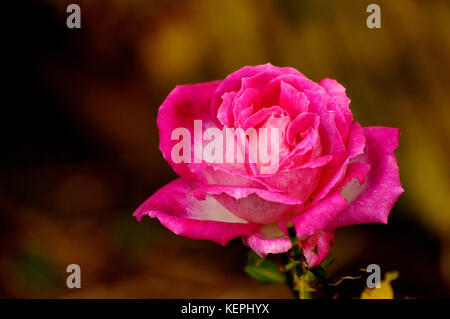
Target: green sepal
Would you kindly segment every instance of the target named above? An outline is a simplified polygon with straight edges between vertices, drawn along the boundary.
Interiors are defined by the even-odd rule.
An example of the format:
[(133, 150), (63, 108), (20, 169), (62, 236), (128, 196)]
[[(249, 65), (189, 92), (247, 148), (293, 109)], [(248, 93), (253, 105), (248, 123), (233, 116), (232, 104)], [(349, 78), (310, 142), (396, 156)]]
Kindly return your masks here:
[(280, 272), (277, 266), (271, 261), (265, 258), (262, 258), (252, 251), (248, 252), (248, 263), (244, 269), (250, 276), (262, 283), (269, 284), (282, 283), (283, 285), (286, 281), (286, 276)]

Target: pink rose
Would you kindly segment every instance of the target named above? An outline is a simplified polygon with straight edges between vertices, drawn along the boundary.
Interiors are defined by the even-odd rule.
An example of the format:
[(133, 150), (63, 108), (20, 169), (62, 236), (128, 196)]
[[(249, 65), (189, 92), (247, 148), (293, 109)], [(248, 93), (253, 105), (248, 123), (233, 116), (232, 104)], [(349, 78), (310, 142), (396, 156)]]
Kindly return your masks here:
[[(244, 67), (221, 81), (176, 86), (160, 107), (157, 120), (160, 136), (160, 148), (165, 159), (181, 177), (160, 189), (142, 204), (133, 215), (139, 220), (145, 215), (158, 218), (161, 223), (176, 234), (195, 239), (208, 239), (224, 245), (233, 238), (242, 237), (245, 244), (261, 256), (285, 252), (292, 246), (285, 227), (289, 221), (293, 224), (310, 268), (316, 266), (327, 256), (333, 237), (333, 230), (343, 226), (372, 222), (387, 223), (389, 212), (402, 191), (394, 150), (398, 146), (399, 129), (380, 127), (361, 128), (360, 124), (354, 121), (344, 87), (332, 79), (324, 79), (317, 84), (292, 68), (282, 68), (267, 64), (253, 67)], [(245, 161), (219, 162), (199, 158), (198, 142), (202, 142), (194, 128), (194, 121), (201, 122), (201, 134), (226, 128), (259, 129), (263, 128), (279, 130), (277, 145), (280, 160), (274, 165), (262, 163), (250, 143), (244, 145)], [(174, 151), (179, 152), (180, 135), (173, 132), (182, 128), (189, 138), (180, 155), (182, 159), (174, 159)], [(272, 143), (268, 152), (275, 149)]]

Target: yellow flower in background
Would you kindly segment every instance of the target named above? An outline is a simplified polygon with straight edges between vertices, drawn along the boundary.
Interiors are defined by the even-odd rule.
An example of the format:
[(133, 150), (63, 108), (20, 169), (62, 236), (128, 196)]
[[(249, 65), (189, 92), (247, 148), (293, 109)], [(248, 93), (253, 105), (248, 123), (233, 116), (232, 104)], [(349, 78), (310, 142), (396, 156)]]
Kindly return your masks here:
[(378, 288), (370, 288), (366, 287), (362, 293), (360, 299), (393, 299), (394, 297), (394, 292), (391, 285), (391, 281), (392, 281), (398, 278), (399, 274), (397, 271), (393, 271), (385, 274), (385, 279), (380, 283), (382, 287)]

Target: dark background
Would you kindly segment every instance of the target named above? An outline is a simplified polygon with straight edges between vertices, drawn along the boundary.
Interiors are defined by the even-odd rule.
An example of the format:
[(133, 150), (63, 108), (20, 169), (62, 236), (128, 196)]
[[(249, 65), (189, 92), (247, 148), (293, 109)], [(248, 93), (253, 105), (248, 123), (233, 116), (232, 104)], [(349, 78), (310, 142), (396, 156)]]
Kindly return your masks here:
[[(270, 62), (275, 65), (295, 67), (314, 81), (327, 77), (335, 78), (346, 87), (355, 119), (365, 126), (377, 125), (399, 127), (402, 133), (397, 153), (404, 192), (392, 211), (388, 225), (363, 225), (337, 230), (333, 252), (337, 260), (329, 269), (336, 274), (348, 274), (371, 263), (379, 264), (383, 271), (398, 270), (401, 276), (393, 284), (397, 298), (450, 297), (449, 123), (450, 10), (448, 1), (296, 1), (170, 1), (104, 0), (78, 1), (43, 0), (39, 1), (15, 1), (2, 11), (4, 65), (0, 131), (0, 297), (34, 297), (259, 298), (290, 298), (290, 292), (283, 286), (264, 286), (243, 273), (247, 251), (238, 238), (223, 248), (216, 244), (177, 237), (154, 220), (146, 218), (139, 224), (132, 216), (133, 211), (152, 193), (176, 177), (159, 152), (156, 116), (159, 105), (176, 84), (200, 82), (223, 78), (240, 67)], [(66, 265), (78, 263), (82, 270), (82, 289), (69, 290), (66, 286)], [(66, 7), (70, 2), (81, 5), (82, 29), (66, 28)], [(366, 7), (371, 2), (381, 6), (381, 29), (368, 29)], [(361, 291), (363, 283), (347, 284), (348, 291)]]

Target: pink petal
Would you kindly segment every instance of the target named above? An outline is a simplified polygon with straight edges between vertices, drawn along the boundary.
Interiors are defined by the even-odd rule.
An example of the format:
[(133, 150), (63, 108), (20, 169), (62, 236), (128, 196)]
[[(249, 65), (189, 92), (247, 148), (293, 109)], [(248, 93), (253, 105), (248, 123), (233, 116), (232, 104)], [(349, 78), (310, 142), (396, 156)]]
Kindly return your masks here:
[(222, 97), (222, 103), (220, 106), (218, 110), (217, 117), (221, 124), (226, 125), (224, 126), (230, 127), (234, 124), (233, 109), (233, 104), (236, 94), (236, 92), (226, 92)]
[[(270, 115), (260, 127), (266, 130), (267, 137), (263, 135), (259, 129), (258, 138), (258, 174), (272, 174), (279, 171), (281, 160), (289, 154), (290, 150), (286, 142), (286, 127), (289, 125), (290, 119), (287, 114), (284, 113), (279, 116)], [(276, 154), (277, 152), (272, 152), (274, 145), (272, 145), (272, 127), (278, 130), (278, 157)], [(269, 163), (263, 163), (259, 155), (266, 156), (270, 159)], [(253, 154), (256, 150), (252, 150)]]
[(240, 111), (237, 116), (235, 120), (235, 127), (242, 127), (246, 119), (247, 119), (253, 114), (254, 110), (254, 106), (252, 105), (250, 105), (250, 106)]
[(143, 216), (148, 215), (153, 218), (158, 218), (161, 223), (176, 234), (194, 239), (205, 240), (210, 240), (224, 245), (232, 239), (242, 236), (248, 236), (254, 234), (262, 226), (247, 222), (237, 217), (227, 210), (213, 198), (209, 196), (204, 201), (194, 198), (193, 193), (197, 185), (183, 178), (179, 178), (163, 187), (155, 193), (138, 208), (133, 215), (140, 221)]
[(259, 108), (260, 104), (261, 105), (259, 92), (253, 88), (248, 88), (241, 92), (236, 94), (236, 98), (232, 108), (234, 118), (237, 126), (241, 126), (242, 122), (245, 121), (250, 114), (252, 114), (247, 111), (245, 111), (245, 118), (242, 114), (245, 110), (251, 109), (253, 111), (254, 107)]
[(222, 97), (224, 93), (229, 92), (236, 91), (236, 92), (240, 90), (242, 85), (242, 79), (245, 78), (251, 77), (257, 74), (265, 72), (275, 72), (278, 74), (301, 74), (296, 70), (289, 67), (277, 67), (267, 63), (268, 64), (253, 66), (246, 66), (232, 73), (223, 80), (218, 87), (212, 98), (210, 107), (211, 113), (211, 117), (215, 117), (220, 106)]
[[(314, 197), (314, 202), (317, 202), (323, 199), (324, 197), (335, 189), (337, 185), (341, 182), (345, 175), (349, 162), (353, 159), (362, 154), (363, 154), (365, 145), (365, 139), (363, 130), (359, 124), (360, 123), (354, 122), (352, 126), (348, 140), (347, 150), (346, 151), (347, 157), (341, 162), (340, 167), (333, 171), (327, 166), (327, 170), (322, 173), (321, 182), (317, 188), (318, 192)], [(338, 163), (332, 162), (328, 165), (335, 165)]]
[[(283, 74), (278, 68), (271, 68), (265, 71), (254, 75), (250, 77), (246, 77), (242, 78), (242, 82), (241, 91), (243, 91), (249, 88), (251, 88), (255, 89), (261, 94), (263, 93), (268, 83), (275, 78)], [(271, 106), (269, 105), (264, 105), (267, 106)], [(266, 101), (262, 101), (263, 103)]]
[[(166, 161), (169, 163), (176, 173), (183, 177), (195, 178), (188, 167), (186, 163), (182, 162), (178, 164), (173, 161), (171, 157), (172, 148), (180, 141), (170, 139), (175, 128), (186, 128), (191, 132), (192, 146), (194, 137), (194, 120), (202, 120), (203, 131), (209, 127), (215, 127), (214, 121), (209, 116), (209, 107), (212, 95), (221, 81), (215, 81), (190, 85), (181, 85), (176, 87), (167, 97), (159, 109), (158, 113), (157, 122), (160, 138), (160, 148)], [(194, 152), (193, 146), (190, 152)]]
[(296, 145), (289, 155), (282, 159), (282, 166), (287, 162), (294, 162), (298, 164), (302, 164), (306, 161), (301, 160), (308, 159), (306, 160), (315, 159), (308, 157), (309, 158), (301, 157), (300, 160), (295, 159), (300, 156), (305, 155), (309, 152), (312, 153), (321, 153), (322, 148), (320, 142), (320, 138), (317, 130), (311, 129), (313, 130), (308, 130), (308, 134), (304, 137), (302, 141)]
[(244, 244), (250, 247), (254, 251), (261, 257), (263, 257), (270, 253), (273, 254), (278, 254), (286, 252), (291, 248), (291, 241), (288, 237), (272, 238), (267, 239), (263, 237), (259, 234), (255, 234), (248, 237), (244, 237), (243, 240)]
[[(291, 248), (291, 240), (281, 232), (273, 231), (272, 225), (266, 225), (257, 233), (248, 237), (244, 237), (243, 240), (244, 244), (248, 246), (260, 256), (264, 257), (268, 254), (278, 254), (286, 252)], [(308, 264), (308, 268), (312, 268), (317, 266), (325, 259), (334, 240), (334, 236), (332, 232), (319, 231), (312, 236), (299, 241), (302, 249), (302, 253), (305, 257)]]
[(283, 94), (283, 100), (285, 99), (284, 95), (289, 93), (280, 91), (288, 88), (286, 84), (293, 88), (298, 92), (302, 92), (307, 98), (309, 102), (308, 110), (311, 112), (319, 113), (319, 110), (324, 111), (326, 108), (326, 90), (322, 87), (309, 79), (299, 72), (291, 74), (283, 74), (271, 80), (266, 86), (263, 94), (262, 95), (262, 101), (270, 100), (276, 97), (279, 99), (271, 102), (276, 105)]
[(215, 164), (204, 164), (204, 166), (201, 170), (195, 171), (198, 175), (202, 175), (204, 183), (210, 185), (216, 185), (229, 186), (242, 187), (255, 188), (266, 189), (275, 192), (280, 192), (280, 190), (275, 187), (271, 185), (266, 183), (258, 178), (247, 173), (243, 172), (238, 169), (231, 169), (230, 164), (225, 165)]
[[(298, 237), (301, 238), (311, 236), (317, 232), (326, 228), (342, 211), (342, 210), (349, 205), (339, 192), (335, 192), (317, 204), (310, 206), (310, 208), (297, 216), (291, 219), (294, 225)], [(286, 225), (287, 221), (280, 222), (280, 227), (286, 232)]]
[(334, 237), (333, 232), (328, 232), (320, 231), (315, 234), (307, 239), (300, 242), (303, 250), (302, 252), (306, 259), (308, 264), (308, 268), (313, 268), (319, 265), (327, 256), (329, 252), (331, 246), (334, 241)]
[(279, 105), (283, 107), (294, 119), (300, 113), (307, 112), (309, 104), (309, 101), (307, 97), (304, 93), (299, 91), (292, 86), (280, 80), (280, 88)]
[(336, 116), (335, 112), (327, 111), (319, 114), (320, 118), (319, 133), (321, 142), (322, 150), (322, 154), (328, 154), (333, 156), (332, 160), (326, 168), (323, 173), (323, 180), (326, 181), (330, 180), (345, 160), (348, 155), (344, 142), (342, 139), (341, 135), (336, 126), (335, 118)]
[(366, 139), (366, 148), (364, 156), (360, 160), (361, 162), (370, 165), (371, 169), (362, 185), (354, 184), (355, 189), (352, 191), (360, 194), (329, 226), (330, 229), (354, 224), (376, 222), (383, 223), (387, 223), (388, 216), (396, 200), (404, 191), (400, 182), (398, 165), (394, 153), (395, 148), (398, 146), (398, 140), (400, 133), (398, 129), (383, 127), (370, 127), (364, 128), (364, 132)]
[(286, 113), (285, 112), (281, 107), (277, 106), (273, 106), (271, 107), (263, 108), (253, 114), (249, 117), (243, 122), (242, 127), (245, 130), (249, 128), (258, 126), (262, 122), (272, 115), (276, 117), (279, 117)]
[(214, 195), (215, 199), (235, 215), (250, 222), (260, 224), (267, 224), (275, 222), (281, 219), (293, 211), (300, 211), (303, 204), (301, 200), (281, 193), (270, 192), (266, 190), (258, 189), (235, 187), (221, 186), (213, 185), (211, 186), (202, 186), (197, 189), (194, 194), (197, 198), (202, 199), (207, 195)]
[(339, 113), (343, 114), (346, 122), (349, 127), (353, 121), (353, 116), (351, 111), (349, 107), (351, 100), (347, 97), (345, 92), (345, 88), (335, 80), (326, 78), (319, 82), (320, 85), (325, 88), (328, 93), (335, 101), (339, 111)]
[(325, 157), (318, 162), (312, 163), (312, 166), (307, 165), (298, 167), (297, 168), (281, 171), (271, 175), (260, 175), (259, 179), (273, 186), (291, 196), (301, 199), (302, 201), (306, 201), (311, 195), (318, 183), (318, 178), (321, 174), (322, 166), (326, 164), (330, 159), (329, 157)]
[(328, 109), (336, 112), (336, 126), (340, 132), (343, 140), (345, 144), (346, 143), (350, 127), (353, 121), (353, 117), (350, 108), (349, 109), (350, 100), (345, 93), (345, 88), (336, 81), (335, 80), (326, 78), (319, 82), (320, 85), (325, 88), (329, 95), (329, 98), (327, 104)]
[(288, 126), (287, 131), (286, 137), (287, 141), (290, 145), (294, 145), (296, 136), (300, 133), (305, 131), (310, 128), (318, 129), (319, 122), (319, 118), (316, 114), (305, 112), (298, 115)]
[(342, 182), (341, 185), (347, 185), (347, 183), (354, 179), (358, 180), (359, 184), (363, 184), (370, 170), (370, 166), (371, 165), (358, 162), (353, 162), (348, 165), (347, 171), (345, 177)]
[(214, 194), (215, 195), (224, 193), (229, 195), (236, 199), (240, 199), (245, 198), (252, 194), (256, 194), (263, 199), (269, 201), (281, 203), (288, 205), (302, 205), (303, 203), (300, 199), (289, 196), (282, 193), (278, 193), (256, 188), (247, 188), (227, 186), (215, 185), (209, 185), (205, 186), (199, 186), (194, 192), (194, 196), (200, 199), (205, 199), (205, 196)]

